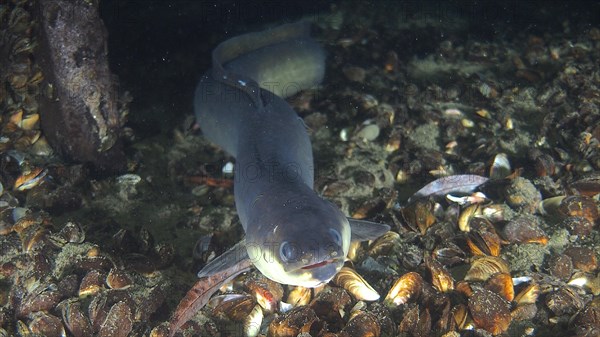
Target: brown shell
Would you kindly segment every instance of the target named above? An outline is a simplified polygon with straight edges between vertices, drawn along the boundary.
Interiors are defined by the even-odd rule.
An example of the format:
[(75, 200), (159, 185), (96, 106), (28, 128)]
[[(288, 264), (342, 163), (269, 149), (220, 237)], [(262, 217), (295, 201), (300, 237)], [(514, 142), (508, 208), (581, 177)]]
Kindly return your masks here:
[(67, 300), (60, 303), (61, 308), (63, 321), (66, 327), (71, 333), (74, 337), (85, 337), (92, 336), (92, 328), (91, 324), (89, 320), (82, 310), (80, 302), (76, 300)]
[(369, 245), (368, 252), (369, 255), (374, 257), (382, 255), (386, 255), (390, 253), (394, 247), (397, 247), (400, 242), (400, 235), (393, 231), (389, 231), (384, 234), (378, 238)]
[(482, 215), (482, 206), (479, 204), (473, 204), (468, 206), (459, 214), (458, 223), (459, 229), (464, 232), (470, 232), (470, 223), (472, 218)]
[(507, 273), (496, 273), (485, 282), (484, 288), (493, 292), (499, 295), (509, 302), (513, 300), (515, 295), (513, 281), (511, 275)]
[(88, 272), (83, 278), (80, 284), (78, 293), (79, 297), (84, 297), (97, 294), (103, 288), (105, 277), (106, 277), (104, 273), (94, 269)]
[(438, 291), (443, 292), (454, 290), (454, 280), (451, 274), (437, 261), (432, 258), (427, 254), (424, 259), (427, 267), (430, 271), (432, 279), (432, 284)]
[(30, 253), (38, 250), (44, 246), (47, 241), (48, 235), (48, 230), (43, 227), (31, 227), (20, 232), (20, 236), (22, 243), (22, 248), (24, 252)]
[(24, 173), (16, 179), (13, 187), (15, 190), (22, 191), (30, 189), (38, 185), (43, 182), (43, 180), (47, 174), (47, 170), (40, 168), (33, 168), (28, 172)]
[(84, 242), (85, 238), (85, 232), (80, 224), (73, 222), (69, 222), (60, 230), (59, 234), (65, 241), (67, 243), (80, 243)]
[(414, 272), (410, 272), (401, 276), (393, 285), (384, 299), (384, 303), (389, 306), (395, 305), (396, 306), (407, 303), (412, 299), (416, 298), (420, 295), (424, 282), (420, 274)]
[(116, 302), (111, 308), (105, 320), (101, 326), (98, 336), (101, 337), (127, 337), (133, 328), (133, 315), (132, 310), (128, 304), (124, 302)]
[(568, 196), (562, 200), (559, 207), (559, 211), (567, 216), (580, 216), (586, 218), (592, 222), (595, 222), (599, 219), (598, 206), (597, 202), (593, 199), (589, 197), (583, 196)]
[(404, 317), (400, 323), (398, 329), (401, 332), (405, 332), (415, 336), (429, 336), (431, 331), (432, 321), (430, 313), (427, 307), (421, 311), (418, 305), (414, 305), (404, 313)]
[(495, 335), (501, 334), (507, 330), (510, 324), (512, 318), (510, 312), (509, 303), (500, 296), (486, 289), (479, 289), (474, 291), (473, 295), (469, 297), (468, 304), (469, 311), (477, 327), (481, 328)]
[(342, 317), (340, 316), (340, 312), (346, 312), (352, 301), (351, 297), (344, 289), (336, 287), (327, 287), (316, 294), (315, 298), (311, 302), (309, 306), (317, 315), (319, 317), (329, 322), (340, 324), (342, 324)]
[(558, 254), (551, 257), (548, 263), (548, 272), (553, 276), (561, 280), (566, 282), (570, 278), (573, 273), (573, 263), (571, 258), (567, 255), (562, 254)]
[(34, 284), (27, 286), (27, 295), (22, 299), (17, 311), (17, 317), (25, 317), (33, 312), (42, 311), (48, 311), (53, 309), (59, 301), (62, 296), (55, 283), (41, 283), (34, 280)]
[(541, 154), (534, 159), (536, 172), (539, 177), (547, 176), (551, 176), (555, 174), (556, 170), (556, 166), (554, 160), (551, 155), (545, 154)]
[[(583, 330), (590, 327), (594, 327), (597, 329), (600, 325), (600, 298), (596, 297), (591, 301), (587, 303), (583, 310), (576, 315), (573, 320), (573, 324), (577, 329), (581, 329)], [(582, 333), (581, 335), (586, 335)]]
[(471, 219), (469, 224), (470, 230), (467, 236), (467, 243), (473, 255), (482, 255), (499, 256), (502, 242), (502, 240), (495, 230), (492, 224), (487, 219), (476, 217)]
[(451, 242), (444, 242), (442, 246), (438, 246), (433, 252), (432, 255), (435, 259), (441, 263), (446, 266), (451, 266), (465, 262), (466, 255), (464, 251), (459, 247), (455, 244)]
[(581, 270), (581, 271), (591, 273), (597, 270), (598, 266), (598, 263), (595, 252), (591, 249), (587, 247), (570, 247), (564, 250), (564, 254), (571, 257), (573, 264), (574, 268)]
[(569, 186), (579, 192), (582, 196), (592, 197), (600, 193), (600, 174), (596, 173), (589, 175), (591, 176), (584, 177), (570, 184)]
[(526, 216), (518, 216), (507, 223), (502, 232), (505, 238), (512, 243), (538, 243), (546, 245), (549, 239), (547, 235), (539, 226), (534, 217)]
[(401, 210), (401, 213), (405, 223), (407, 224), (409, 228), (416, 232), (418, 232), (422, 235), (424, 235), (429, 227), (431, 227), (437, 220), (433, 212), (435, 205), (434, 201), (428, 200), (419, 200), (411, 204)]
[(281, 337), (296, 336), (301, 333), (312, 331), (313, 325), (316, 326), (320, 323), (319, 319), (315, 313), (310, 307), (304, 306), (299, 306), (282, 315), (276, 316), (269, 326), (269, 337)]
[(280, 284), (269, 279), (261, 275), (253, 274), (252, 276), (247, 278), (244, 282), (244, 284), (250, 294), (254, 296), (258, 304), (260, 304), (262, 308), (268, 312), (272, 312), (277, 309), (277, 306), (283, 297), (283, 288)]
[(32, 319), (29, 325), (29, 329), (32, 333), (42, 335), (48, 337), (58, 337), (65, 336), (65, 329), (60, 318), (50, 314), (43, 311), (38, 311), (31, 315)]
[(363, 337), (379, 337), (381, 332), (381, 327), (378, 321), (376, 316), (370, 313), (366, 312), (360, 312), (353, 317), (341, 331), (342, 334), (346, 333), (350, 336)]
[(223, 315), (232, 320), (240, 322), (245, 319), (254, 307), (256, 303), (255, 299), (251, 295), (243, 294), (223, 294), (211, 298), (208, 305), (213, 307), (213, 315), (218, 316)]
[(463, 294), (467, 298), (471, 296), (473, 292), (473, 290), (470, 284), (466, 281), (462, 280), (463, 281), (458, 281), (455, 286), (456, 291), (459, 293)]
[(583, 217), (575, 216), (565, 218), (561, 223), (560, 226), (566, 228), (571, 234), (575, 235), (588, 236), (592, 231), (595, 224), (588, 219)]
[(106, 277), (106, 283), (110, 289), (126, 289), (133, 285), (133, 282), (130, 276), (124, 271), (120, 269), (112, 268)]
[(530, 304), (536, 304), (537, 300), (540, 293), (540, 286), (535, 283), (531, 283), (521, 290), (517, 294), (513, 300), (519, 305)]
[(571, 288), (567, 287), (562, 287), (556, 291), (549, 294), (545, 297), (545, 303), (547, 307), (551, 310), (554, 315), (559, 316), (567, 314), (571, 315), (582, 309), (585, 303), (583, 299)]
[(537, 305), (532, 303), (528, 303), (528, 304), (519, 305), (514, 308), (511, 312), (511, 316), (514, 321), (529, 320), (533, 320), (537, 313)]
[(451, 313), (455, 323), (458, 329), (462, 330), (466, 329), (470, 327), (474, 324), (471, 316), (468, 309), (467, 304), (459, 303), (452, 308)]
[(489, 256), (485, 256), (480, 258), (473, 261), (470, 268), (464, 278), (467, 281), (485, 281), (493, 275), (497, 273), (510, 273), (510, 269), (507, 263), (502, 258), (498, 257)]

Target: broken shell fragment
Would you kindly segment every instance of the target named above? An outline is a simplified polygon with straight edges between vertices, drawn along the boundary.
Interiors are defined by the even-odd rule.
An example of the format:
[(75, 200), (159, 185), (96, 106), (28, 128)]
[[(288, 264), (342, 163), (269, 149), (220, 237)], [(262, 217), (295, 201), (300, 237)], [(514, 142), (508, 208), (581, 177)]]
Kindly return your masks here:
[(401, 305), (407, 303), (412, 299), (416, 298), (420, 295), (423, 285), (423, 280), (420, 274), (414, 272), (410, 272), (401, 276), (394, 284), (389, 291), (384, 300), (384, 304), (390, 306), (394, 305), (396, 306)]
[(380, 296), (354, 269), (347, 267), (342, 267), (340, 271), (336, 274), (332, 281), (335, 284), (347, 290), (351, 294), (358, 300), (370, 301), (374, 301), (378, 300)]

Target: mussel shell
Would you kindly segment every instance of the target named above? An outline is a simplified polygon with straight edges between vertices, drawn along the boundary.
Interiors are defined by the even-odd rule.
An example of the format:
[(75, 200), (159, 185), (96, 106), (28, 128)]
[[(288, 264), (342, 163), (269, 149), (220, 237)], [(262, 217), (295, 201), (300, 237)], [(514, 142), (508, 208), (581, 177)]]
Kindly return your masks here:
[(384, 303), (389, 306), (396, 306), (407, 303), (412, 299), (417, 298), (421, 293), (424, 281), (420, 274), (414, 272), (410, 272), (403, 275), (395, 281), (393, 285), (390, 289), (384, 300)]
[(281, 337), (296, 336), (302, 331), (313, 331), (313, 327), (319, 324), (320, 320), (312, 309), (306, 306), (300, 306), (292, 309), (288, 312), (282, 315), (276, 316), (270, 324), (269, 327), (269, 336), (274, 337)]
[(519, 216), (509, 221), (502, 230), (504, 236), (510, 243), (539, 243), (545, 245), (549, 240), (548, 236), (540, 227), (535, 217), (524, 215), (526, 216)]
[(127, 337), (133, 328), (133, 315), (131, 307), (126, 303), (121, 301), (114, 304), (110, 309), (106, 318), (102, 324), (98, 334), (99, 337)]
[(352, 317), (344, 328), (342, 329), (341, 334), (345, 333), (349, 336), (364, 337), (376, 337), (380, 336), (381, 332), (381, 327), (379, 322), (376, 316), (370, 313), (366, 312), (360, 312)]
[(506, 301), (511, 302), (514, 298), (514, 287), (511, 275), (507, 273), (496, 273), (485, 282), (484, 288), (493, 292), (503, 297)]
[(497, 273), (510, 273), (510, 269), (509, 266), (502, 258), (490, 256), (486, 256), (480, 258), (473, 261), (470, 268), (464, 278), (467, 281), (485, 281), (493, 275)]
[(32, 319), (29, 325), (29, 329), (32, 333), (42, 335), (48, 337), (58, 337), (65, 336), (65, 329), (60, 318), (50, 314), (43, 311), (38, 311), (31, 315)]
[(476, 289), (468, 300), (468, 305), (469, 311), (477, 327), (481, 328), (495, 335), (505, 332), (508, 328), (512, 319), (510, 311), (509, 303), (499, 295), (485, 289)]
[(351, 294), (358, 300), (370, 301), (374, 301), (378, 300), (380, 296), (354, 269), (347, 267), (342, 267), (340, 271), (336, 274), (332, 280), (333, 283), (347, 290)]
[(80, 301), (75, 300), (67, 300), (62, 302), (58, 305), (61, 307), (63, 321), (66, 327), (71, 333), (74, 337), (85, 337), (92, 336), (92, 329), (91, 322), (82, 310)]

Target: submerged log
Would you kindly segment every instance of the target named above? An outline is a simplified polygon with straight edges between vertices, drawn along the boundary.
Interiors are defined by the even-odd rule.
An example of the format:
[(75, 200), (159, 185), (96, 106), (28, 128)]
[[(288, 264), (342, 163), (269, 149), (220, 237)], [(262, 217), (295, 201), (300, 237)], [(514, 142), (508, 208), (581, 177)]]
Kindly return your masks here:
[(37, 0), (37, 14), (39, 26), (39, 41), (38, 56), (45, 78), (41, 100), (41, 125), (45, 135), (54, 149), (67, 159), (82, 162), (91, 163), (98, 172), (108, 173), (123, 171), (127, 165), (119, 135), (121, 123), (117, 101), (118, 97), (114, 76), (110, 73), (107, 56), (107, 34), (98, 12), (98, 0)]

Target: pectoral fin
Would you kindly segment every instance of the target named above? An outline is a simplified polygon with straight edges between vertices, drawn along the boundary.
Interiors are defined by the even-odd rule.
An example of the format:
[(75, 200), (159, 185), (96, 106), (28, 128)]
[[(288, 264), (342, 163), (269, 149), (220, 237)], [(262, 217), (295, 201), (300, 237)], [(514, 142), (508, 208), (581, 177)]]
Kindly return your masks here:
[(246, 260), (249, 260), (249, 256), (248, 256), (245, 243), (245, 238), (240, 241), (224, 253), (214, 259), (206, 264), (197, 274), (199, 278), (211, 276), (224, 271), (230, 268), (235, 265), (242, 263)]
[(178, 305), (170, 321), (169, 336), (173, 337), (184, 324), (195, 314), (206, 305), (213, 294), (218, 291), (221, 286), (231, 280), (238, 275), (250, 269), (252, 265), (251, 261), (248, 257), (243, 240), (223, 254), (212, 261), (204, 268), (199, 272), (198, 276), (201, 277), (188, 292)]
[(390, 230), (390, 226), (386, 224), (382, 224), (364, 220), (360, 220), (356, 219), (348, 218), (349, 223), (351, 228), (351, 241), (364, 241), (373, 240), (379, 237), (384, 234)]

